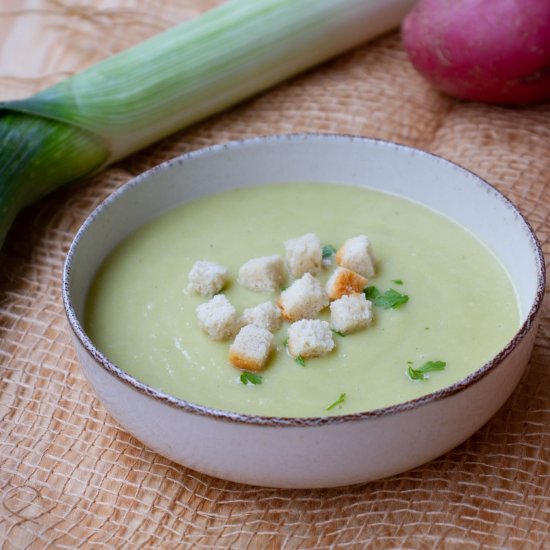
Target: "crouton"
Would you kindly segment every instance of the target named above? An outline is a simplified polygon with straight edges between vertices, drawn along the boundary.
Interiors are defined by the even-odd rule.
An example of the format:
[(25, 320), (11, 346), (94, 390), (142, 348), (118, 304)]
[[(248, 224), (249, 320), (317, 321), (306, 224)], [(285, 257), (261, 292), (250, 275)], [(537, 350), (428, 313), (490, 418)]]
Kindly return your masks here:
[(198, 306), (196, 310), (199, 325), (204, 332), (213, 340), (217, 341), (226, 339), (234, 335), (240, 327), (237, 313), (235, 308), (224, 295), (216, 295), (209, 301)]
[(310, 233), (297, 238), (290, 239), (285, 242), (286, 257), (291, 275), (296, 278), (300, 277), (306, 273), (310, 273), (314, 275), (320, 272), (323, 266), (322, 259), (322, 248), (319, 238), (314, 234)]
[(283, 259), (278, 255), (272, 255), (251, 259), (241, 266), (239, 270), (238, 281), (242, 286), (250, 290), (261, 292), (275, 292), (283, 285), (286, 280), (286, 274)]
[(280, 327), (282, 320), (282, 315), (280, 310), (271, 302), (265, 302), (254, 307), (245, 309), (241, 317), (241, 321), (243, 325), (251, 324), (265, 329), (271, 332), (277, 331)]
[(331, 318), (331, 325), (334, 330), (343, 333), (347, 333), (369, 325), (373, 318), (372, 303), (368, 301), (363, 293), (356, 293), (358, 294), (345, 295), (330, 304)]
[(234, 366), (240, 369), (252, 371), (258, 371), (264, 366), (270, 354), (273, 342), (273, 337), (272, 333), (265, 329), (254, 325), (245, 325), (239, 332), (230, 347), (228, 358), (230, 363)]
[(375, 260), (372, 252), (372, 248), (368, 237), (364, 235), (360, 235), (345, 241), (336, 254), (336, 263), (341, 266), (356, 272), (365, 277), (369, 278), (375, 276)]
[(193, 266), (188, 276), (188, 290), (204, 296), (211, 296), (219, 292), (226, 284), (229, 274), (229, 270), (225, 267), (216, 263), (207, 261), (197, 261)]
[(295, 321), (306, 318), (314, 318), (325, 307), (330, 303), (326, 292), (320, 283), (311, 274), (306, 273), (299, 279), (293, 282), (291, 286), (281, 293), (277, 301), (277, 305), (281, 309), (283, 317), (290, 321)]
[(295, 322), (288, 328), (288, 351), (294, 357), (300, 356), (304, 358), (320, 356), (329, 353), (334, 347), (333, 335), (328, 322), (319, 320), (311, 320), (306, 319)]
[(338, 267), (334, 272), (327, 282), (326, 287), (326, 292), (331, 300), (335, 300), (345, 295), (362, 292), (367, 284), (367, 279), (355, 272), (343, 267)]

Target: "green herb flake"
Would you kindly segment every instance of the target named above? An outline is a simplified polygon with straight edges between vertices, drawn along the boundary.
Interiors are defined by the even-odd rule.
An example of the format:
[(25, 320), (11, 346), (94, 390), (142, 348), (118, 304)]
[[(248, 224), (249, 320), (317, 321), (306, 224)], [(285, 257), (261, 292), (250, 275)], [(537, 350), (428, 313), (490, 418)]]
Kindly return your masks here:
[(368, 286), (363, 291), (367, 299), (373, 302), (375, 306), (385, 309), (396, 308), (406, 303), (409, 299), (408, 295), (400, 293), (394, 289), (390, 289), (383, 293), (376, 287), (372, 286)]
[(324, 245), (322, 249), (322, 257), (323, 259), (327, 259), (334, 255), (336, 251), (335, 247), (331, 245)]
[(259, 375), (250, 372), (244, 371), (240, 376), (240, 382), (245, 385), (251, 384), (253, 385), (257, 385), (262, 383), (262, 377)]
[(341, 337), (345, 337), (345, 334), (339, 331), (332, 329), (331, 329), (334, 334), (339, 336)]
[(403, 285), (403, 280), (399, 279), (393, 279), (392, 282), (397, 285)]
[(285, 348), (288, 347), (288, 337), (286, 337), (283, 342), (283, 345)]
[(370, 287), (366, 287), (363, 291), (367, 299), (372, 301), (379, 297), (381, 294), (379, 290), (374, 286), (368, 286)]
[(408, 295), (400, 293), (393, 289), (389, 289), (384, 293), (374, 298), (373, 302), (375, 306), (380, 307), (384, 309), (395, 309), (406, 303), (409, 299)]
[(424, 380), (429, 378), (425, 376), (425, 373), (436, 371), (442, 371), (446, 366), (446, 362), (442, 361), (428, 361), (421, 366), (417, 370), (412, 367), (410, 362), (408, 362), (408, 367), (407, 371), (409, 376), (412, 380)]
[(296, 363), (302, 367), (305, 367), (306, 365), (305, 358), (300, 355), (299, 355), (294, 359)]
[(340, 405), (345, 401), (346, 397), (346, 393), (341, 393), (337, 400), (327, 407), (326, 410), (329, 411)]

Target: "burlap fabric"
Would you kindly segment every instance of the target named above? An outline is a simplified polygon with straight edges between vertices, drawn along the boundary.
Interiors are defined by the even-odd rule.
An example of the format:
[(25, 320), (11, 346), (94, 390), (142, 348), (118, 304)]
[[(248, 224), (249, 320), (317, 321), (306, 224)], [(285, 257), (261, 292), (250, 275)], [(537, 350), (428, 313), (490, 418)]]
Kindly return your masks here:
[[(535, 229), (549, 258), (550, 104), (514, 109), (462, 103), (436, 93), (410, 68), (396, 32), (343, 56), (223, 114), (163, 141), (78, 186), (58, 192), (24, 212), (18, 219), (0, 255), (0, 541), (3, 549), (188, 547), (205, 548), (539, 548), (550, 547), (550, 313), (547, 301), (530, 366), (514, 396), (486, 426), (455, 450), (413, 471), (382, 481), (349, 488), (308, 491), (267, 490), (233, 484), (190, 471), (159, 456), (119, 428), (96, 399), (81, 372), (70, 343), (60, 296), (61, 265), (72, 237), (82, 221), (103, 198), (134, 175), (166, 159), (206, 145), (263, 134), (306, 131), (351, 133), (397, 141), (440, 154), (476, 171), (514, 200)], [(217, 4), (211, 0), (87, 1), (80, 6), (70, 0), (0, 1), (0, 97), (23, 96), (163, 28)]]

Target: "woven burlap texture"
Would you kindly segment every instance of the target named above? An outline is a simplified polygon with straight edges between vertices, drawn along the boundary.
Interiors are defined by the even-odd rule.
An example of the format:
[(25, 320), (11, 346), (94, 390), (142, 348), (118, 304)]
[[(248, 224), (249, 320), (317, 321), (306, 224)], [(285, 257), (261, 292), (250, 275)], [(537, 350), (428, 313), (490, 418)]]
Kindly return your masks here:
[[(442, 155), (480, 174), (516, 202), (537, 233), (549, 258), (550, 104), (512, 109), (460, 102), (433, 91), (410, 67), (396, 32), (338, 58), (233, 109), (174, 136), (122, 162), (78, 186), (61, 190), (27, 210), (18, 218), (0, 254), (0, 546), (5, 549), (178, 547), (272, 549), (381, 548), (550, 548), (550, 311), (546, 301), (530, 367), (511, 399), (489, 423), (458, 448), (421, 467), (392, 478), (355, 487), (327, 490), (270, 490), (238, 485), (198, 474), (157, 455), (121, 429), (98, 402), (84, 378), (72, 348), (60, 296), (61, 267), (71, 239), (86, 216), (108, 194), (135, 175), (157, 163), (202, 146), (263, 134), (304, 131), (349, 133), (397, 141)], [(220, 2), (199, 0), (69, 2), (58, 0), (0, 0), (0, 98), (24, 96), (176, 22), (193, 16)]]

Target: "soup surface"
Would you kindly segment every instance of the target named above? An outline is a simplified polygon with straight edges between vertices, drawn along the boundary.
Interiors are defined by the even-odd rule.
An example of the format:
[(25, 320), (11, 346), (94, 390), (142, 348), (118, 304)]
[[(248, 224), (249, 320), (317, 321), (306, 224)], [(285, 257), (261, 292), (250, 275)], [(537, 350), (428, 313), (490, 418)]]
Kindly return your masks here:
[[(134, 377), (169, 394), (212, 408), (260, 415), (289, 417), (346, 414), (397, 404), (443, 388), (471, 374), (505, 346), (520, 325), (516, 294), (506, 271), (490, 250), (463, 228), (442, 215), (412, 201), (388, 194), (358, 187), (313, 183), (267, 185), (233, 190), (193, 201), (169, 212), (139, 229), (114, 249), (95, 276), (87, 301), (85, 329), (101, 352)], [(362, 233), (369, 236), (377, 262), (377, 275), (368, 282), (383, 291), (392, 288), (409, 296), (408, 302), (395, 309), (374, 308), (374, 322), (370, 327), (342, 337), (335, 334), (335, 350), (324, 357), (308, 359), (304, 368), (289, 356), (284, 345), (288, 322), (275, 335), (275, 349), (258, 385), (242, 384), (239, 371), (227, 362), (229, 342), (213, 342), (198, 328), (195, 310), (206, 298), (187, 292), (187, 275), (196, 260), (210, 260), (229, 267), (232, 281), (223, 292), (239, 311), (277, 297), (244, 289), (236, 283), (239, 266), (253, 257), (284, 253), (284, 240), (312, 232), (317, 234), (323, 244), (338, 247), (347, 239)], [(445, 361), (445, 370), (430, 372), (424, 380), (411, 380), (406, 371), (410, 363), (416, 368), (428, 361)], [(324, 283), (334, 268), (334, 264), (319, 276)], [(346, 397), (339, 405), (327, 410), (343, 393)], [(329, 320), (328, 307), (319, 318)]]

